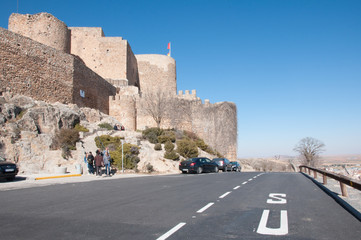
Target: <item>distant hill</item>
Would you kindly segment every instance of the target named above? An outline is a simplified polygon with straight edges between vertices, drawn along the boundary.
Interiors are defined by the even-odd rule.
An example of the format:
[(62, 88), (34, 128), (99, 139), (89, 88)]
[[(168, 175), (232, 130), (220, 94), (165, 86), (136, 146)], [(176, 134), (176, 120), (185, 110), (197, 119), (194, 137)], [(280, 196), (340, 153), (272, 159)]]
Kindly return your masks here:
[(347, 154), (343, 155), (334, 155), (322, 156), (322, 164), (326, 165), (331, 164), (361, 164), (361, 154)]

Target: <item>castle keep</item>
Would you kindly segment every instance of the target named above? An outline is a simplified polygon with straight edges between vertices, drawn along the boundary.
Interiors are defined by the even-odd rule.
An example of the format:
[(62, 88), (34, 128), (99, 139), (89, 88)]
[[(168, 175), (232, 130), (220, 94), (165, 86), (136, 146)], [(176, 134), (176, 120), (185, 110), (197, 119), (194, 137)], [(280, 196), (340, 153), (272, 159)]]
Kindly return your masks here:
[(160, 127), (165, 128), (176, 128), (194, 132), (203, 139), (212, 147), (227, 157), (235, 160), (237, 156), (237, 122), (236, 107), (234, 103), (226, 102), (211, 104), (208, 99), (203, 101), (196, 96), (196, 90), (177, 91), (176, 66), (175, 60), (169, 56), (153, 54), (135, 55), (128, 41), (118, 37), (105, 37), (102, 29), (97, 27), (67, 27), (64, 23), (48, 13), (41, 13), (33, 15), (12, 14), (9, 19), (8, 30), (0, 28), (0, 90), (28, 96), (38, 100), (51, 102), (74, 103), (81, 107), (89, 107), (97, 109), (116, 118), (129, 130), (142, 130), (148, 127), (157, 127), (156, 123), (149, 113), (149, 103), (158, 100), (162, 102), (163, 115)]

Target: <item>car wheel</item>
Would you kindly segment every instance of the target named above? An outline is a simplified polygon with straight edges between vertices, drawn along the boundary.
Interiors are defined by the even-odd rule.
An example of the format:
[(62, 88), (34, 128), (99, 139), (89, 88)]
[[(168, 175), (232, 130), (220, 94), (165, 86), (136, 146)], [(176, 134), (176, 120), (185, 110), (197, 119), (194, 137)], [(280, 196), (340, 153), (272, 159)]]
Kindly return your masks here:
[(219, 170), (217, 166), (215, 166), (214, 172), (217, 173), (219, 172)]
[(6, 178), (7, 180), (8, 181), (14, 181), (15, 177), (10, 177)]
[(182, 171), (182, 174), (186, 174), (187, 172), (186, 171)]
[(201, 174), (203, 170), (202, 171), (202, 167), (198, 167), (197, 172), (197, 174)]
[(228, 170), (225, 168), (224, 167), (223, 172), (226, 172)]

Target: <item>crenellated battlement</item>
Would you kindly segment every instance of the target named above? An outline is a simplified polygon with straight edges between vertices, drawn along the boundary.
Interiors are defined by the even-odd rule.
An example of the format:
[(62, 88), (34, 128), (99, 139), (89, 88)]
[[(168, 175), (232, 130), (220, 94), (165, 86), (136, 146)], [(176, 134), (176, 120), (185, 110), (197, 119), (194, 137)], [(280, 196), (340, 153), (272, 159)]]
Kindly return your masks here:
[(187, 99), (196, 100), (197, 100), (196, 90), (192, 90), (190, 93), (190, 90), (185, 90), (183, 94), (183, 90), (179, 90), (178, 93), (178, 97)]

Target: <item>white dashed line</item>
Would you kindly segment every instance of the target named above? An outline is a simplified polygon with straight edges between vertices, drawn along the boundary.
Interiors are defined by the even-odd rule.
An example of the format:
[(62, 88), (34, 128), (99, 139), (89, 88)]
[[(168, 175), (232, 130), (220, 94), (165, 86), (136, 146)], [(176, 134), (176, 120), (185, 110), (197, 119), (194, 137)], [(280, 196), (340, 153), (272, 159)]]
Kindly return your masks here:
[(223, 198), (227, 196), (227, 195), (231, 193), (232, 192), (226, 192), (226, 193), (220, 196), (219, 198)]
[(256, 176), (252, 177), (255, 179), (258, 177)]
[(165, 234), (158, 238), (156, 239), (159, 240), (164, 240), (166, 239), (177, 231), (185, 225), (187, 224), (183, 222), (181, 222), (166, 233)]
[(235, 190), (241, 187), (239, 186), (237, 186), (233, 188)]
[(243, 185), (247, 183), (247, 181), (246, 181), (242, 183)]
[(252, 178), (247, 181), (252, 181), (253, 179)]
[(213, 202), (211, 203), (209, 203), (205, 206), (197, 211), (197, 213), (202, 213), (203, 212), (214, 204)]

